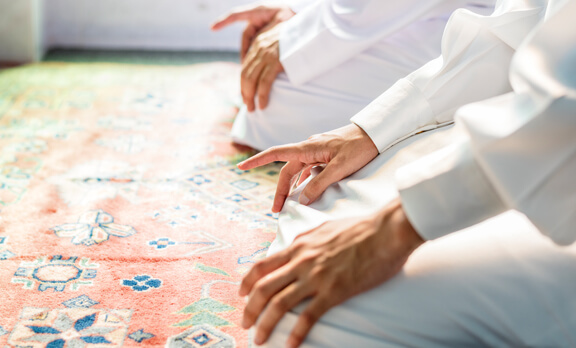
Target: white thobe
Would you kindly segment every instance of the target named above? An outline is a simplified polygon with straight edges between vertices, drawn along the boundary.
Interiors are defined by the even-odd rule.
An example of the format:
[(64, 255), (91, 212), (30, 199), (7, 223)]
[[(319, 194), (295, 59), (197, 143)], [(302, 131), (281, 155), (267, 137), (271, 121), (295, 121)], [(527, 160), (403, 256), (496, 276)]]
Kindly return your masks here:
[(349, 118), (363, 108), (398, 80), (440, 55), (440, 42), (447, 19), (456, 8), (467, 8), (479, 13), (491, 14), (495, 0), (409, 0), (401, 1), (363, 0), (315, 0), (299, 11), (293, 18), (281, 24), (280, 37), (280, 60), (286, 70), (276, 78), (271, 91), (269, 104), (266, 109), (248, 113), (244, 106), (238, 114), (232, 130), (234, 141), (262, 150), (271, 146), (305, 140), (311, 135), (331, 130), (349, 124)]
[(576, 9), (576, 0), (563, 13), (555, 15), (555, 21), (546, 25), (515, 55), (509, 79), (515, 92), (479, 103), (467, 105), (459, 110), (457, 118), (466, 138), (442, 151), (402, 169), (398, 174), (400, 192), (405, 209), (414, 226), (427, 239), (433, 239), (474, 224), (507, 210), (514, 209), (524, 213), (538, 229), (559, 244), (570, 244), (576, 241), (576, 114), (576, 26), (565, 25), (570, 19), (567, 14), (576, 15), (576, 10), (570, 13), (568, 9)]
[[(576, 11), (576, 0), (551, 2), (546, 13), (547, 20), (530, 34), (514, 56), (509, 77), (512, 93), (460, 108), (457, 113), (457, 126), (447, 132), (438, 129), (411, 137), (393, 146), (355, 174), (329, 187), (320, 199), (309, 206), (298, 205), (297, 196), (301, 186), (287, 202), (280, 216), (278, 236), (269, 251), (275, 252), (289, 245), (297, 235), (328, 220), (374, 212), (398, 195), (394, 175), (399, 184), (402, 201), (410, 219), (424, 238), (433, 239), (417, 249), (397, 276), (380, 286), (353, 298), (327, 312), (313, 328), (303, 347), (570, 347), (576, 346), (576, 242), (569, 247), (559, 246), (576, 240), (575, 218), (576, 194), (573, 183), (576, 176), (576, 53), (576, 31), (572, 30)], [(267, 346), (273, 347), (283, 345), (306, 302), (284, 316)], [(465, 31), (467, 23), (463, 21), (458, 29)], [(421, 158), (437, 148), (441, 150)], [(455, 233), (448, 233), (469, 226)]]
[(511, 91), (508, 76), (510, 60), (519, 44), (541, 19), (546, 5), (546, 0), (498, 0), (494, 13), (489, 16), (482, 16), (466, 10), (458, 10), (450, 17), (442, 42), (442, 55), (399, 81), (350, 120), (362, 128), (371, 138), (381, 153), (398, 142), (414, 134), (453, 122), (454, 111), (462, 105), (502, 94)]

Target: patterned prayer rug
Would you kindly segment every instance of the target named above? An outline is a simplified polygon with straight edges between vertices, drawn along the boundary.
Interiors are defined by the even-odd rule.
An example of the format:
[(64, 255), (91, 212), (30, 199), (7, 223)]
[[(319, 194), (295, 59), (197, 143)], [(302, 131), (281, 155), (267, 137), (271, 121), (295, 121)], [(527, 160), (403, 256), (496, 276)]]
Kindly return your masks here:
[(239, 66), (233, 63), (214, 63), (181, 67), (136, 66), (132, 65), (43, 63), (0, 72), (0, 347), (219, 347), (251, 347), (249, 333), (239, 327), (244, 303), (236, 294), (241, 277), (255, 261), (263, 257), (276, 229), (276, 219), (270, 212), (279, 166), (271, 165), (258, 170), (240, 171), (234, 165), (250, 154), (232, 145), (228, 134), (237, 108)]

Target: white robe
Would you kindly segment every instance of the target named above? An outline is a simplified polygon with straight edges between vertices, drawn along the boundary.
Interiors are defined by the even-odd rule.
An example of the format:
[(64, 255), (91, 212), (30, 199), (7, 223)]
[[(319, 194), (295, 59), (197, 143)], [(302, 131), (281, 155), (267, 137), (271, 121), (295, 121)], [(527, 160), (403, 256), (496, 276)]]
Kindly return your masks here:
[(456, 9), (464, 7), (479, 13), (491, 14), (495, 0), (414, 0), (394, 1), (372, 0), (317, 0), (300, 10), (297, 15), (281, 25), (280, 40), (280, 59), (286, 71), (278, 76), (272, 87), (269, 104), (266, 109), (248, 113), (244, 106), (238, 114), (232, 130), (232, 137), (237, 142), (261, 150), (276, 145), (305, 140), (310, 136), (349, 124), (349, 118), (359, 111), (398, 80), (440, 55), (440, 40), (448, 17)]
[[(546, 21), (526, 37), (512, 60), (509, 79), (514, 92), (458, 109), (455, 128), (447, 131), (439, 129), (416, 135), (396, 144), (355, 174), (329, 187), (320, 199), (309, 206), (297, 204), (299, 188), (289, 199), (280, 215), (278, 236), (270, 248), (271, 254), (286, 247), (299, 234), (328, 220), (374, 212), (395, 197), (399, 188), (403, 206), (422, 237), (432, 239), (414, 252), (400, 274), (377, 288), (357, 296), (327, 312), (314, 327), (302, 347), (576, 347), (576, 244), (561, 246), (576, 241), (576, 191), (574, 185), (576, 170), (576, 35), (573, 22), (576, 17), (576, 0), (550, 1), (546, 13)], [(305, 302), (284, 316), (266, 346), (283, 346)], [(463, 38), (470, 21), (457, 22), (445, 35), (460, 31)], [(500, 5), (514, 12), (513, 1), (503, 1)], [(458, 47), (458, 39), (444, 46), (454, 45)], [(447, 65), (459, 72), (458, 65)], [(488, 19), (479, 23), (495, 23)]]

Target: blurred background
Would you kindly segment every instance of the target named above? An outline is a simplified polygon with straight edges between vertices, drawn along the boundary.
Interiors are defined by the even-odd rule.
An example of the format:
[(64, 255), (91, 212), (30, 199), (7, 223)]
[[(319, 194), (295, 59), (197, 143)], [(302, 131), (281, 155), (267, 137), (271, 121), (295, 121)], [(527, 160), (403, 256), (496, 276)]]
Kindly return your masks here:
[(215, 19), (233, 7), (252, 2), (251, 0), (0, 0), (0, 65), (9, 66), (44, 60), (100, 60), (117, 61), (128, 60), (133, 63), (147, 63), (151, 61), (159, 63), (184, 64), (207, 59), (236, 60), (243, 24), (236, 24), (219, 32), (210, 32), (210, 25)]

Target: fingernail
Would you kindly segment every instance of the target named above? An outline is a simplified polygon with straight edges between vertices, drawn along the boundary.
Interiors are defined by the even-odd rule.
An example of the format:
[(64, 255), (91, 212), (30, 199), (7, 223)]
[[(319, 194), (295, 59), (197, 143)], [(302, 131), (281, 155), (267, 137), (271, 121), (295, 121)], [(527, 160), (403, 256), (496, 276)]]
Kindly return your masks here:
[(264, 343), (264, 338), (262, 333), (259, 332), (261, 331), (257, 331), (256, 336), (254, 340), (254, 342), (256, 345), (260, 345)]
[(310, 201), (310, 199), (303, 193), (301, 193), (299, 197), (299, 203), (305, 205), (307, 205)]

